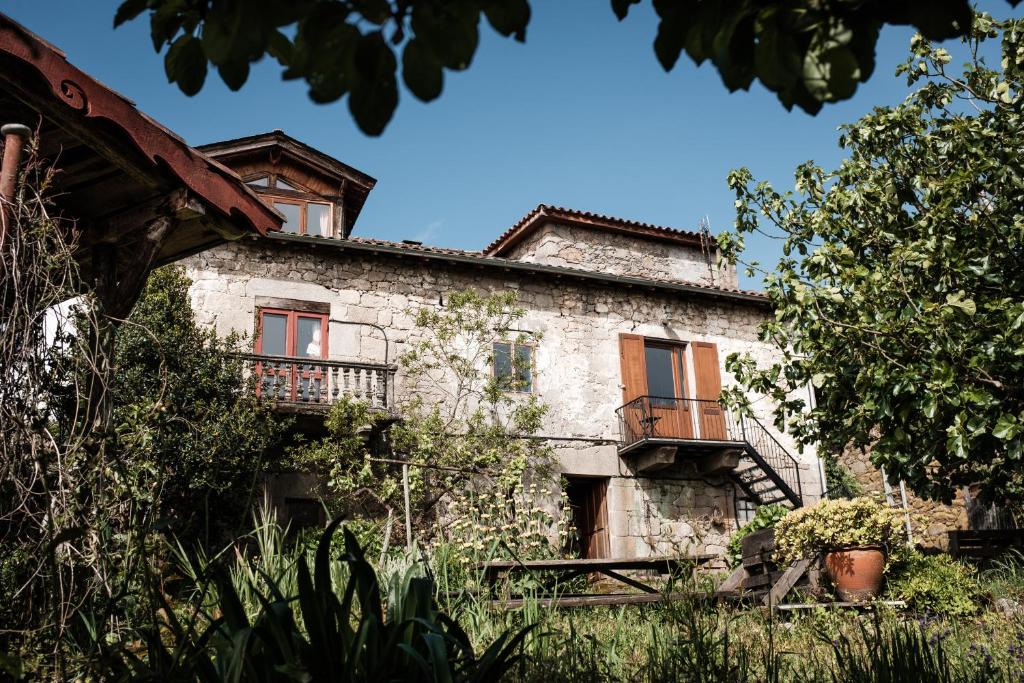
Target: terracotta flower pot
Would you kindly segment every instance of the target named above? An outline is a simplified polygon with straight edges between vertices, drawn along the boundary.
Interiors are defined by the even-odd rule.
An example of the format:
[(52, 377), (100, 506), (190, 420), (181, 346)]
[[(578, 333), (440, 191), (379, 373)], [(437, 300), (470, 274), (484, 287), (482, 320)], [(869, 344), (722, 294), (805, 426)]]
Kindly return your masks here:
[(841, 598), (852, 602), (869, 600), (877, 596), (880, 590), (885, 562), (885, 554), (882, 548), (873, 546), (832, 551), (826, 554), (825, 559), (826, 571)]

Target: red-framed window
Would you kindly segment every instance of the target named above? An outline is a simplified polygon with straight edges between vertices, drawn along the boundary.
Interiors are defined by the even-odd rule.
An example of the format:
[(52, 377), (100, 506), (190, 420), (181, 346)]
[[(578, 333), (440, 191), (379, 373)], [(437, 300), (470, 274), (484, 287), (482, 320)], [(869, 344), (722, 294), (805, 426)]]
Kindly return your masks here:
[(295, 358), (327, 358), (328, 342), (328, 315), (324, 314), (272, 308), (261, 308), (260, 313), (258, 335), (256, 345), (256, 353), (261, 355), (284, 356)]
[(327, 367), (315, 361), (326, 359), (328, 352), (328, 315), (324, 314), (272, 308), (262, 308), (259, 312), (259, 325), (255, 350), (258, 355), (266, 357), (257, 362), (256, 371), (258, 378), (257, 393), (277, 400), (321, 403), (326, 401)]

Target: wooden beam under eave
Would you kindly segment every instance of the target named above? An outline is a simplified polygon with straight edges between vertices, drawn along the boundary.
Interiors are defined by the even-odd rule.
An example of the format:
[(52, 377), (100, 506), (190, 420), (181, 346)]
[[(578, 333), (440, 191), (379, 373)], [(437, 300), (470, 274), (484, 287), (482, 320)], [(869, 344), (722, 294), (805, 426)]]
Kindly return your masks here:
[[(164, 184), (159, 170), (154, 163), (140, 159), (135, 155), (126, 154), (125, 150), (135, 148), (127, 143), (127, 135), (122, 139), (96, 132), (98, 119), (90, 119), (83, 114), (71, 109), (64, 103), (57, 100), (48, 92), (42, 95), (22, 87), (16, 70), (12, 73), (0, 73), (0, 78), (6, 86), (10, 94), (43, 116), (47, 123), (60, 128), (71, 138), (80, 140), (142, 185), (155, 189)], [(38, 83), (38, 79), (33, 78), (29, 81)]]

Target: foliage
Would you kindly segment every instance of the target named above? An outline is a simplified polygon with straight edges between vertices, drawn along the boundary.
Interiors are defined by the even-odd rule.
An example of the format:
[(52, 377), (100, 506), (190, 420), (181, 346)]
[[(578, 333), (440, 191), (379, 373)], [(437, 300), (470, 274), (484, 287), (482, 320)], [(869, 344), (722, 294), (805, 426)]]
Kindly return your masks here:
[[(311, 99), (318, 103), (333, 102), (348, 94), (349, 109), (360, 128), (369, 135), (380, 135), (398, 106), (399, 51), (403, 83), (421, 101), (435, 100), (443, 89), (444, 71), (468, 69), (477, 48), (481, 15), (501, 35), (523, 41), (532, 12), (527, 0), (362, 0), (265, 0), (233, 3), (226, 0), (124, 0), (115, 14), (115, 27), (148, 12), (154, 49), (166, 48), (165, 72), (186, 94), (193, 95), (203, 87), (209, 66), (215, 66), (226, 85), (236, 91), (247, 81), (251, 64), (268, 54), (280, 63), (285, 79), (304, 79)], [(756, 78), (789, 110), (794, 104), (814, 115), (825, 103), (847, 99), (873, 74), (876, 41), (884, 24), (913, 24), (926, 38), (940, 40), (965, 34), (972, 14), (968, 0), (917, 0), (832, 3), (735, 0), (728, 2), (667, 2), (656, 0), (652, 4), (661, 21), (652, 47), (664, 70), (671, 71), (684, 49), (697, 65), (709, 59), (730, 91), (748, 88)], [(610, 0), (615, 15), (622, 20), (639, 0)]]
[(834, 649), (834, 663), (832, 680), (853, 683), (900, 683), (904, 681), (926, 681), (938, 683), (997, 681), (1003, 677), (990, 658), (973, 667), (954, 668), (947, 655), (942, 637), (929, 636), (923, 629), (913, 624), (881, 624), (877, 619), (872, 629), (860, 623), (860, 638), (844, 632), (835, 638), (831, 633), (824, 636)]
[[(728, 180), (737, 197), (737, 234), (722, 234), (718, 240), (728, 258), (737, 258), (745, 234), (760, 231), (782, 238), (784, 256), (767, 279), (767, 294), (777, 314), (761, 328), (760, 337), (776, 348), (781, 361), (760, 369), (751, 357), (732, 354), (725, 363), (744, 389), (769, 395), (777, 402), (776, 421), (803, 444), (815, 443), (826, 452), (871, 445), (871, 460), (893, 480), (903, 480), (919, 495), (950, 501), (959, 486), (979, 483), (982, 497), (992, 500), (1016, 499), (1024, 489), (1024, 394), (1020, 379), (1024, 374), (1024, 279), (1020, 265), (1024, 236), (1020, 196), (1024, 159), (1011, 151), (1022, 144), (1021, 108), (1024, 103), (1024, 21), (998, 22), (978, 13), (966, 42), (971, 58), (960, 74), (949, 69), (950, 53), (916, 36), (911, 43), (912, 56), (897, 71), (918, 87), (897, 107), (881, 107), (841, 131), (840, 144), (850, 156), (831, 173), (809, 162), (796, 169), (796, 193), (779, 194), (767, 182), (753, 184), (749, 170), (734, 171)], [(980, 56), (985, 40), (1002, 37), (1002, 68), (990, 68)], [(812, 383), (819, 400), (810, 408), (802, 398)], [(729, 401), (742, 402), (741, 392), (730, 392)]]
[(890, 552), (906, 543), (904, 512), (867, 497), (853, 499), (823, 500), (813, 506), (800, 508), (791, 511), (775, 525), (775, 543), (779, 561), (787, 563), (803, 558), (812, 558), (821, 553), (844, 548), (871, 546), (881, 546)]
[(828, 490), (829, 498), (853, 498), (864, 494), (864, 489), (849, 470), (834, 456), (830, 454), (822, 454), (822, 458)]
[(1024, 553), (1012, 547), (999, 557), (994, 559), (989, 567), (983, 570), (980, 577), (986, 592), (996, 598), (1007, 598), (1018, 601), (1024, 600)]
[(382, 416), (355, 402), (340, 402), (334, 406), (327, 424), (329, 437), (296, 448), (291, 456), (300, 467), (328, 474), (328, 490), (337, 504), (367, 496), (384, 509), (403, 510), (401, 468), (387, 460), (401, 459), (410, 462), (411, 507), (417, 529), (435, 525), (437, 504), (447, 497), (483, 490), (511, 491), (527, 472), (542, 480), (551, 470), (551, 448), (533, 436), (540, 428), (547, 409), (535, 394), (523, 394), (493, 374), (494, 342), (527, 342), (527, 335), (515, 330), (524, 314), (513, 292), (482, 295), (472, 290), (449, 292), (442, 308), (419, 308), (412, 311), (416, 327), (407, 351), (398, 359), (406, 387), (397, 411), (398, 421), (387, 429), (387, 444), (392, 456), (381, 459), (384, 444), (370, 440), (368, 435), (382, 428)]
[(228, 681), (243, 678), (248, 681), (389, 681), (497, 681), (516, 662), (518, 650), (529, 629), (503, 634), (478, 657), (460, 625), (435, 609), (431, 580), (408, 573), (393, 576), (385, 596), (376, 574), (352, 534), (345, 532), (343, 561), (348, 569), (345, 585), (335, 586), (331, 570), (331, 540), (340, 520), (336, 520), (326, 529), (317, 547), (312, 573), (304, 555), (297, 557), (297, 594), (285, 595), (271, 581), (267, 592), (257, 596), (263, 608), (250, 620), (230, 579), (215, 565), (211, 572), (219, 594), (217, 615), (200, 613), (190, 622), (179, 620), (170, 605), (165, 605), (166, 635), (155, 626), (140, 633), (147, 649), (142, 657), (124, 643), (106, 649), (107, 673), (119, 677), (158, 677), (162, 680)]
[(261, 483), (259, 477), (272, 467), (268, 454), (280, 446), (287, 422), (274, 414), (269, 404), (257, 398), (252, 384), (245, 379), (242, 360), (235, 353), (247, 350), (236, 334), (221, 340), (213, 329), (199, 327), (187, 293), (190, 282), (180, 267), (169, 266), (153, 271), (127, 322), (116, 332), (117, 363), (114, 375), (115, 422), (123, 436), (123, 447), (132, 451), (132, 468), (150, 484), (158, 515), (168, 527), (188, 543), (201, 538), (207, 544), (236, 536), (245, 526)]
[(974, 570), (944, 554), (926, 555), (912, 549), (905, 549), (891, 557), (886, 570), (887, 594), (891, 600), (905, 600), (909, 608), (918, 612), (936, 614), (954, 617), (962, 617), (975, 614), (980, 606), (981, 589)]
[(776, 504), (760, 505), (756, 511), (755, 516), (742, 527), (735, 531), (730, 537), (726, 547), (726, 558), (731, 566), (736, 567), (742, 558), (742, 541), (749, 535), (757, 531), (774, 527), (789, 511), (787, 507)]

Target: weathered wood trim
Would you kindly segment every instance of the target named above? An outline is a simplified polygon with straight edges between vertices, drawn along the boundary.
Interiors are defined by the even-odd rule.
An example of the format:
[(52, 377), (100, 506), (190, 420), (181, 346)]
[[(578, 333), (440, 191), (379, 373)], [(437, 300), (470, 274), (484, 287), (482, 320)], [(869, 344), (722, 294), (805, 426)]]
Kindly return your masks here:
[(328, 302), (321, 302), (278, 297), (256, 296), (255, 301), (257, 309), (269, 308), (282, 309), (292, 311), (325, 315), (330, 315), (331, 304)]

